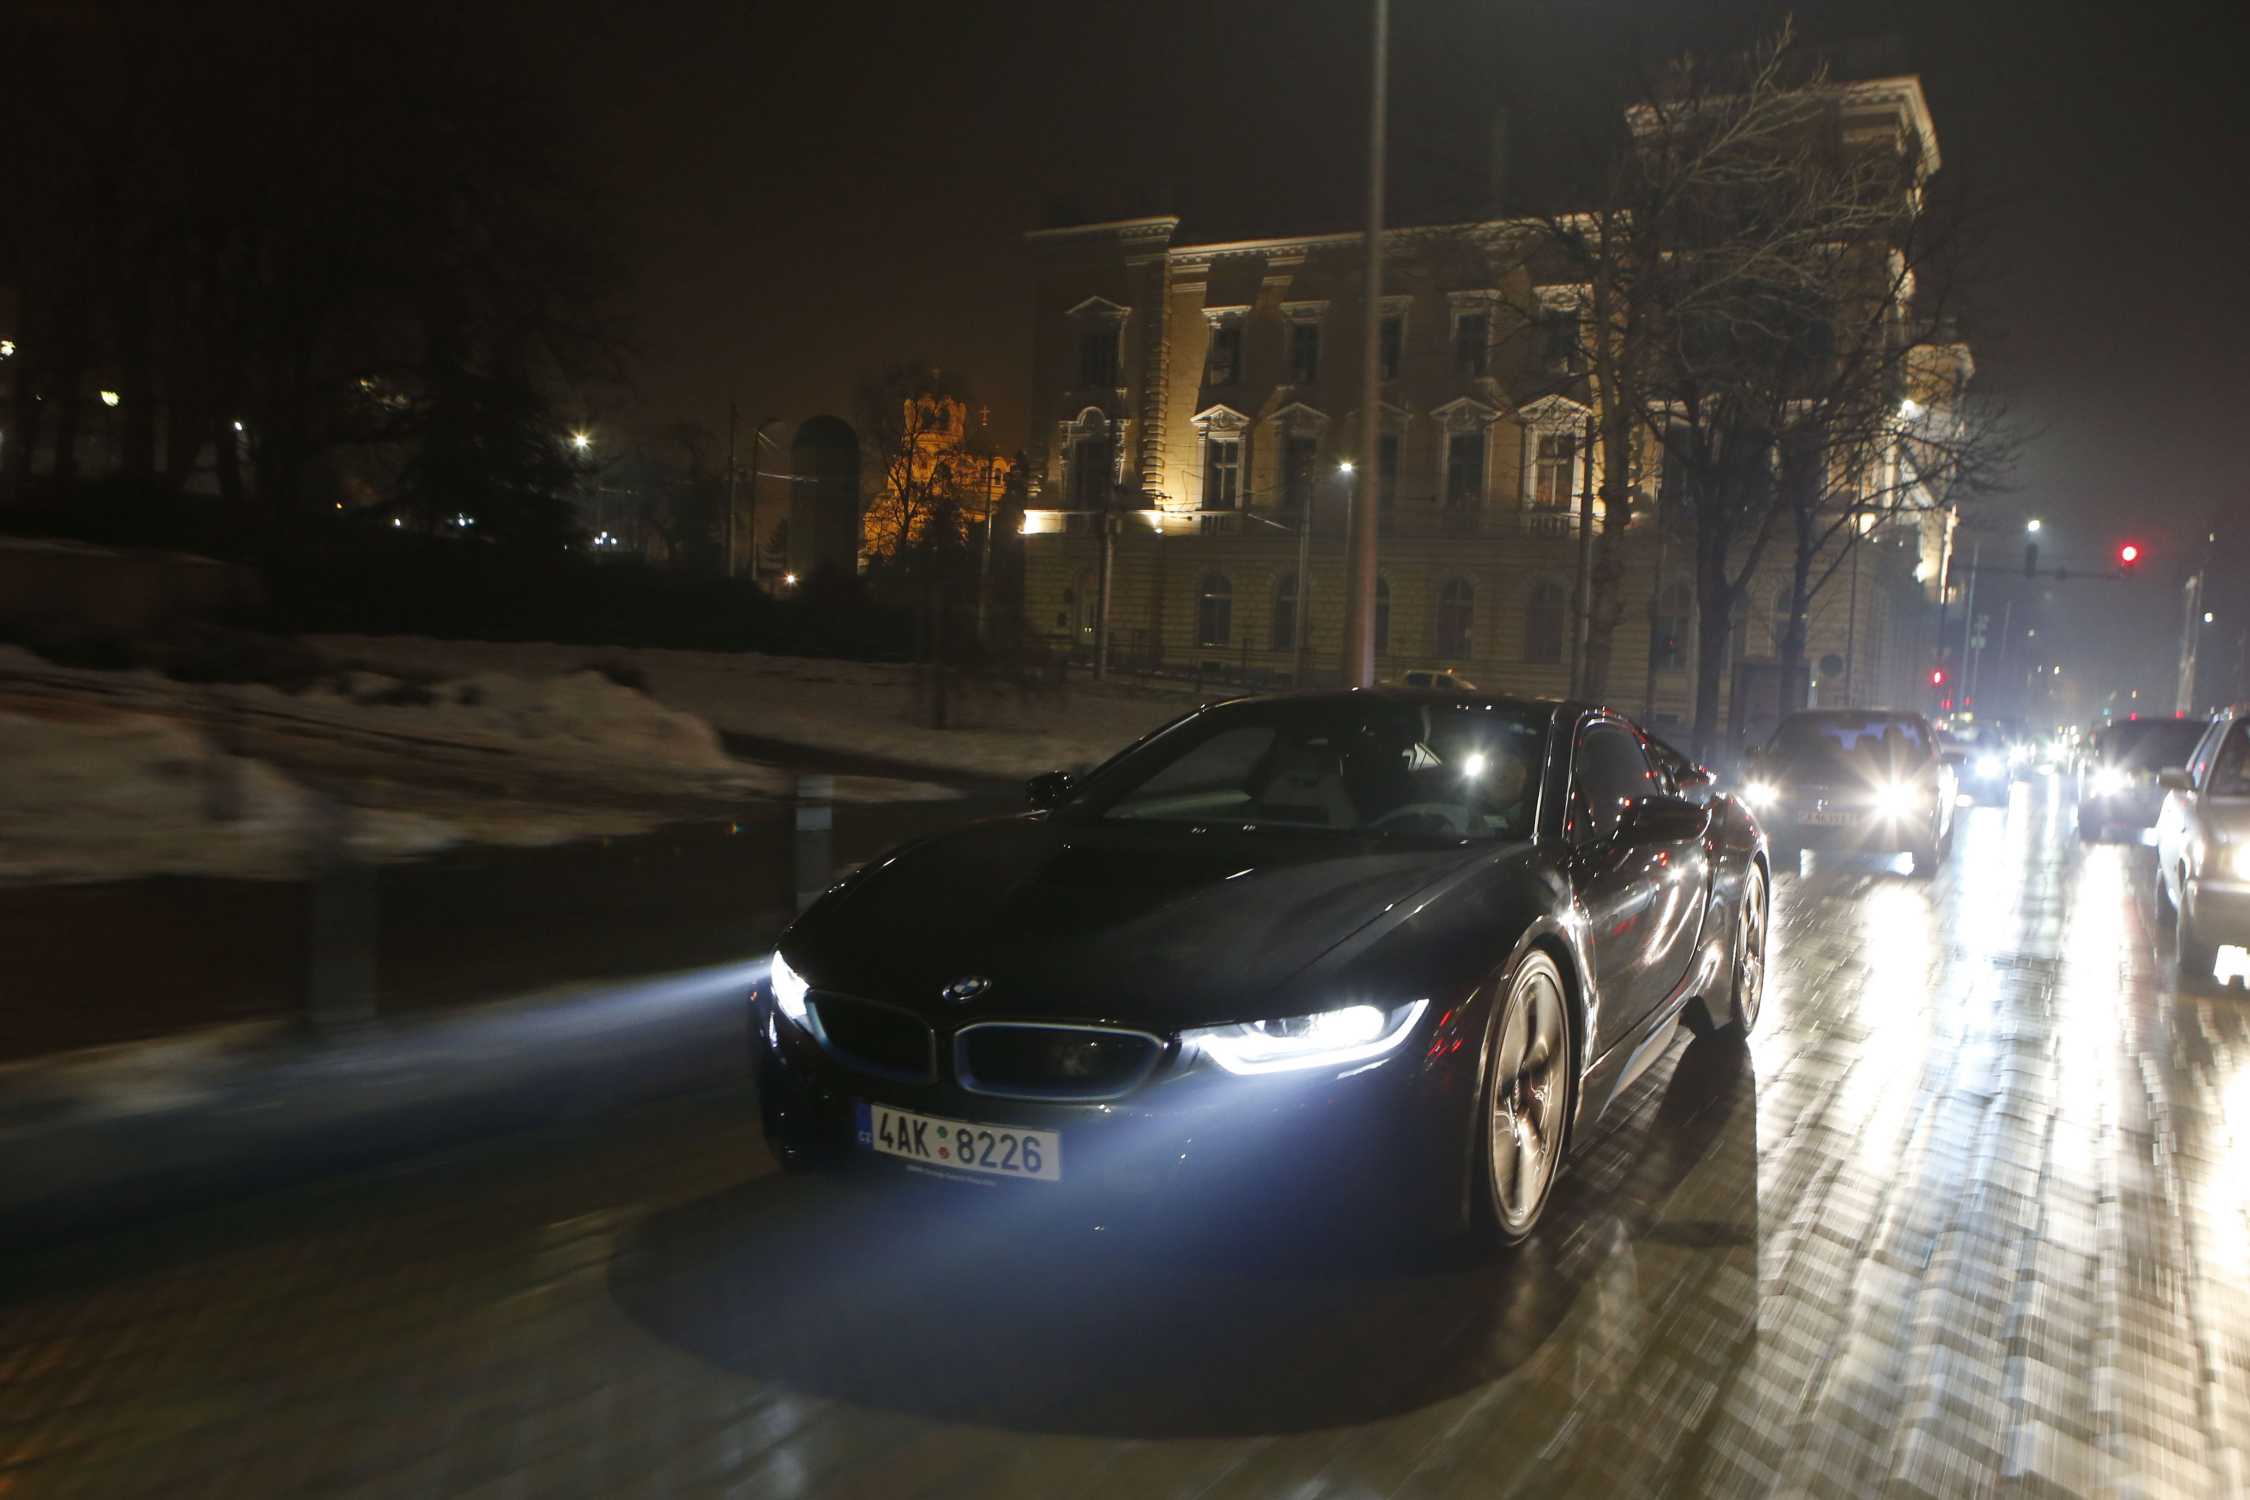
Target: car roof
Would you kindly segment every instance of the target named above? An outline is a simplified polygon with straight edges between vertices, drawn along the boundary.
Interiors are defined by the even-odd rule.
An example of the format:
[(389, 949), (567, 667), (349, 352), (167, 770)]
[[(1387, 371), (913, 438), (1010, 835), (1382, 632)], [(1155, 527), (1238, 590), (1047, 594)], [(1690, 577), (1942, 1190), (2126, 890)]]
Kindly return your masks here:
[(1213, 700), (1206, 708), (1258, 703), (1286, 702), (1343, 706), (1355, 701), (1373, 700), (1421, 704), (1468, 703), (1550, 712), (1570, 708), (1588, 712), (1595, 706), (1549, 697), (1537, 697), (1440, 686), (1421, 687), (1391, 684), (1358, 689), (1314, 689)]

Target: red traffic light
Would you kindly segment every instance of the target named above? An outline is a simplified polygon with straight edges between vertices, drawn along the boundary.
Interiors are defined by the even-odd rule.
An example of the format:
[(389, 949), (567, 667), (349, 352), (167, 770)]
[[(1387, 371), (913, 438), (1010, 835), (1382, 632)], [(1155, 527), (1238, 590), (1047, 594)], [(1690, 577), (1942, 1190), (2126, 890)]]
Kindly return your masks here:
[(2136, 563), (2140, 557), (2140, 549), (2137, 544), (2127, 543), (2121, 546), (2118, 553), (2119, 561), (2128, 567)]
[(1942, 686), (1945, 680), (1946, 675), (1943, 669), (1933, 669), (1930, 674), (1930, 681), (1932, 686)]

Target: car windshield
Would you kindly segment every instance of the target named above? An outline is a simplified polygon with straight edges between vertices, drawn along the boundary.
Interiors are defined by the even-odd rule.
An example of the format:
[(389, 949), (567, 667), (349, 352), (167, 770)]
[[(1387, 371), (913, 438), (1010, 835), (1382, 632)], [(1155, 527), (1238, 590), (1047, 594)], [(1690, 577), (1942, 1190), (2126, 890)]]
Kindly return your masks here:
[(1918, 720), (1901, 716), (1864, 714), (1805, 714), (1785, 719), (1764, 752), (1767, 759), (1777, 765), (1808, 771), (1854, 770), (1870, 773), (1903, 769), (1928, 757), (1930, 747), (1926, 732)]
[(1430, 703), (1364, 698), (1347, 700), (1275, 700), (1217, 708), (1147, 743), (1092, 780), (1074, 806), (1106, 821), (1205, 823), (1411, 836), (1526, 838), (1530, 834), (1552, 710), (1540, 705)]
[(2103, 731), (2096, 741), (2096, 755), (2102, 764), (2149, 771), (2185, 766), (2194, 748), (2208, 727), (2204, 721), (2172, 720), (2143, 720), (2114, 725)]

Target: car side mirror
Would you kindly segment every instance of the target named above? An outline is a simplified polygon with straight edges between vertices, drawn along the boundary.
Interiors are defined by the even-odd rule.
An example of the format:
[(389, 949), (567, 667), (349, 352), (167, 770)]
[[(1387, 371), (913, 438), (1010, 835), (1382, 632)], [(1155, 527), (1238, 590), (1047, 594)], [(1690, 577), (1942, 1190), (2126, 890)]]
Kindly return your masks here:
[(1025, 794), (1030, 806), (1039, 809), (1050, 809), (1065, 801), (1077, 785), (1075, 778), (1068, 772), (1057, 770), (1035, 776), (1026, 783)]
[(1710, 823), (1710, 809), (1683, 798), (1653, 793), (1635, 800), (1621, 825), (1626, 838), (1633, 842), (1678, 842), (1702, 837)]
[(2160, 786), (2169, 791), (2192, 791), (2192, 783), (2186, 770), (2181, 767), (2169, 767), (2160, 771), (2157, 779)]

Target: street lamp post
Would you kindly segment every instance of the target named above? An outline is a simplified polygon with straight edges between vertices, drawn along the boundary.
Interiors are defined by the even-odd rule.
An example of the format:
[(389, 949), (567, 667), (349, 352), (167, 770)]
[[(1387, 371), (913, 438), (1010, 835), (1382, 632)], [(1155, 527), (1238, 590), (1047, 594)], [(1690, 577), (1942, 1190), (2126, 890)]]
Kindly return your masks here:
[(1352, 508), (1348, 548), (1343, 682), (1348, 687), (1370, 687), (1374, 674), (1374, 615), (1377, 575), (1378, 505), (1373, 489), (1379, 466), (1373, 462), (1380, 442), (1380, 354), (1388, 39), (1388, 0), (1373, 0), (1368, 177), (1359, 455), (1364, 465), (1358, 476), (1358, 502)]

